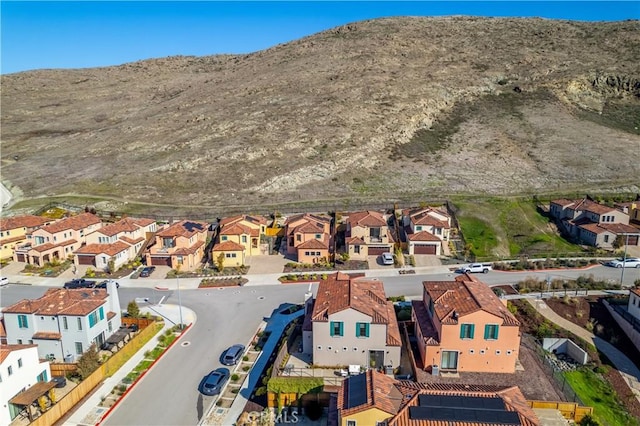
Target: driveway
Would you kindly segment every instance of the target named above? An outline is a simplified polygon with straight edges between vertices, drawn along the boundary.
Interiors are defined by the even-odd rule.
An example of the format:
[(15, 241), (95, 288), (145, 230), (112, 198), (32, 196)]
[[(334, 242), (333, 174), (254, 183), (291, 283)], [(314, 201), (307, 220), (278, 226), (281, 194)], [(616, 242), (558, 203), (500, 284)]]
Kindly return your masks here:
[(385, 269), (392, 270), (395, 268), (394, 265), (383, 265), (381, 262), (381, 257), (378, 255), (374, 256), (368, 256), (367, 261), (368, 259), (369, 269)]
[(246, 263), (250, 267), (247, 275), (268, 274), (282, 273), (284, 268), (285, 264), (292, 261), (287, 259), (280, 255), (257, 255), (253, 256), (248, 256)]
[(416, 267), (424, 267), (437, 266), (441, 266), (442, 264), (439, 257), (435, 255), (414, 255), (415, 260), (416, 264)]

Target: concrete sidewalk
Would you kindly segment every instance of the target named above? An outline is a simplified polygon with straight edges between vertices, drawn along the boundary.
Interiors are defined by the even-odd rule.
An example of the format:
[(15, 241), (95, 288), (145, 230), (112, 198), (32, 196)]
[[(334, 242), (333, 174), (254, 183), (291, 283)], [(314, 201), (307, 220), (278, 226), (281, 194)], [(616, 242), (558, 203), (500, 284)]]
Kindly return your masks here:
[[(87, 425), (95, 425), (100, 421), (103, 415), (107, 412), (108, 408), (100, 406), (102, 397), (109, 394), (115, 386), (143, 360), (146, 352), (154, 349), (158, 342), (155, 337), (150, 340), (117, 371), (94, 390), (86, 400), (80, 405), (76, 406), (72, 414), (63, 424), (64, 426)], [(153, 315), (159, 315), (165, 318), (165, 327), (156, 335), (159, 335), (179, 322), (180, 315), (179, 306), (175, 305), (154, 305), (139, 308), (142, 314), (148, 312)], [(194, 312), (188, 308), (182, 307), (182, 315), (185, 325), (194, 324), (197, 318)]]
[(598, 350), (602, 352), (613, 364), (620, 373), (632, 392), (640, 403), (640, 370), (635, 365), (627, 356), (612, 345), (585, 329), (567, 320), (556, 313), (541, 299), (526, 299), (543, 317), (589, 342), (592, 342)]

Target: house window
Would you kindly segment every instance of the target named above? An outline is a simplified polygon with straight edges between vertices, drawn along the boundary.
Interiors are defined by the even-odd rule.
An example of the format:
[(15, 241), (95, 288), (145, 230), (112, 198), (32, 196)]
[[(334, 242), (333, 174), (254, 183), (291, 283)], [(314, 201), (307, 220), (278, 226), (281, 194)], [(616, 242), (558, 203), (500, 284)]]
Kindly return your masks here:
[(369, 337), (369, 323), (362, 323), (358, 322), (360, 323), (356, 323), (356, 337)]
[(609, 242), (609, 235), (604, 235), (604, 242), (607, 243)]
[(347, 420), (346, 425), (349, 426), (357, 426), (357, 424), (356, 420)]
[(301, 234), (297, 234), (296, 237), (296, 241), (300, 242), (301, 240)]
[(474, 333), (475, 325), (473, 324), (461, 324), (460, 329), (460, 338), (463, 339), (473, 339), (474, 337)]
[(182, 265), (183, 263), (183, 256), (180, 255), (176, 257), (177, 264)]
[(23, 365), (22, 358), (19, 358), (17, 363), (19, 368), (21, 368)]
[(63, 317), (62, 320), (63, 324), (63, 328), (64, 330), (68, 330), (68, 322), (67, 317)]
[(434, 304), (432, 299), (429, 299), (429, 312), (431, 317), (435, 316), (434, 315)]
[(77, 326), (79, 331), (83, 329), (82, 326), (82, 319), (83, 318), (79, 317), (77, 319)]
[(98, 318), (97, 311), (95, 311), (91, 313), (88, 318), (89, 318), (89, 324), (90, 328), (91, 328), (97, 324), (98, 320)]
[(343, 322), (338, 322), (332, 321), (330, 324), (330, 335), (333, 336), (343, 336)]
[(48, 380), (48, 375), (46, 370), (43, 370), (37, 377), (37, 381), (40, 382), (47, 382)]
[(83, 347), (81, 342), (75, 342), (75, 347), (76, 353), (77, 355), (81, 355), (83, 352)]
[(19, 328), (28, 328), (28, 320), (26, 315), (18, 315), (18, 324)]
[(241, 238), (242, 239), (242, 243), (246, 243), (247, 242), (247, 238), (244, 234)]
[(387, 426), (387, 422), (385, 421), (376, 421), (376, 426)]
[(360, 247), (361, 246), (357, 245), (355, 246), (354, 247), (354, 253), (356, 254), (360, 254)]
[(315, 234), (315, 239), (319, 239), (318, 240), (322, 239), (322, 235), (320, 234)]
[(112, 326), (112, 322), (110, 320), (108, 323), (108, 331), (111, 332), (112, 332), (113, 328)]
[(226, 235), (222, 235), (224, 236), (221, 236), (221, 241), (227, 241), (228, 237)]
[(226, 253), (225, 256), (227, 258), (236, 258), (236, 253)]
[(104, 319), (104, 307), (100, 307), (98, 311), (99, 313), (99, 319), (102, 320)]
[(17, 344), (21, 345), (23, 342), (23, 340), (21, 339), (17, 339)]
[(7, 370), (8, 374), (8, 376), (11, 376), (13, 374), (13, 370), (12, 366), (8, 366)]
[(422, 226), (416, 226), (416, 231), (422, 231)]
[(484, 339), (487, 340), (497, 340), (498, 338), (498, 334), (499, 326), (496, 324), (486, 324), (485, 327)]

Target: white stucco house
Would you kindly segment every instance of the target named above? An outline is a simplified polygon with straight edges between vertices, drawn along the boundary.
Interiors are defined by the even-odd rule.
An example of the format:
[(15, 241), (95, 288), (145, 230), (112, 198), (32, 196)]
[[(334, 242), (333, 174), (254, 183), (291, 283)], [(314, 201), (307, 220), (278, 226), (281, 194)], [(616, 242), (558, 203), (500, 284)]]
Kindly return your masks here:
[(24, 407), (10, 403), (12, 399), (23, 391), (39, 383), (44, 384), (43, 392), (46, 392), (53, 385), (47, 384), (51, 377), (49, 361), (39, 359), (37, 347), (35, 344), (21, 345), (6, 345), (0, 346), (0, 426), (9, 425)]
[(70, 290), (58, 288), (48, 290), (41, 298), (32, 300), (25, 299), (3, 309), (4, 322), (8, 344), (36, 344), (41, 358), (63, 362), (72, 362), (81, 355), (94, 343), (99, 347), (121, 326), (121, 312), (116, 283), (110, 280), (106, 289), (78, 289)]

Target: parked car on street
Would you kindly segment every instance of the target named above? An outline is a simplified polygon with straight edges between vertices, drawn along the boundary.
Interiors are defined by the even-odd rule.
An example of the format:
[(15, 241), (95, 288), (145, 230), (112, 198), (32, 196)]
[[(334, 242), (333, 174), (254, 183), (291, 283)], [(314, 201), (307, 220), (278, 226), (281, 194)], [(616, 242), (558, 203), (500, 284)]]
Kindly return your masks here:
[(457, 272), (464, 273), (487, 273), (492, 270), (492, 266), (489, 264), (476, 263), (472, 263), (472, 264), (467, 265), (460, 268)]
[[(107, 285), (110, 280), (105, 280), (95, 285), (95, 288), (101, 288), (106, 289), (107, 287)], [(120, 286), (118, 282), (115, 282), (116, 286), (116, 288), (119, 288)]]
[(146, 266), (148, 267), (144, 267), (140, 273), (139, 277), (148, 277), (152, 274), (155, 269), (155, 266)]
[(386, 252), (388, 253), (383, 253), (381, 256), (382, 264), (387, 265), (393, 265), (394, 263), (394, 258), (392, 253)]
[(212, 371), (204, 378), (199, 387), (199, 391), (203, 394), (209, 396), (213, 396), (221, 393), (223, 387), (230, 377), (230, 373), (228, 369), (224, 368), (219, 368)]
[(222, 364), (231, 366), (236, 364), (242, 356), (244, 352), (245, 348), (242, 344), (235, 344), (226, 350), (222, 359)]
[(65, 289), (73, 289), (88, 288), (92, 288), (96, 285), (96, 281), (91, 280), (87, 280), (83, 278), (77, 278), (79, 279), (74, 279), (65, 283), (63, 287)]
[(640, 268), (640, 258), (630, 257), (620, 258), (609, 261), (604, 264), (607, 266), (618, 268)]
[(0, 286), (5, 286), (9, 284), (9, 281), (8, 277), (0, 277)]

